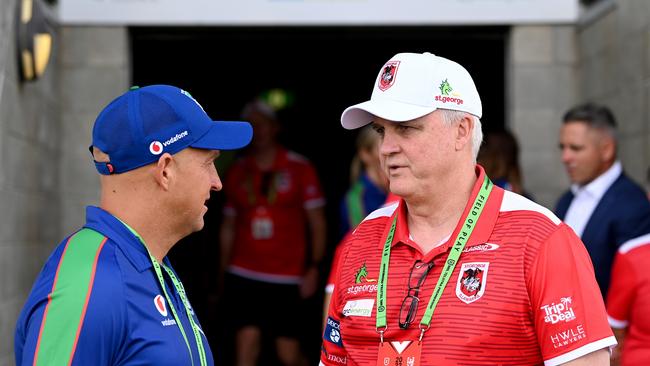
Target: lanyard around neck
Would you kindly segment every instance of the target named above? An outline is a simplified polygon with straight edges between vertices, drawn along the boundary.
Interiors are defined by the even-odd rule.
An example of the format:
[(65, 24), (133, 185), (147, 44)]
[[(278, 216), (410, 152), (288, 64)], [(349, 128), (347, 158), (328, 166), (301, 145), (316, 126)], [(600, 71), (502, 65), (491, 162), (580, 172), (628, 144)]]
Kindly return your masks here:
[[(162, 263), (162, 268), (166, 271), (182, 301), (194, 335), (200, 359), (201, 366), (207, 366), (207, 361), (199, 327), (193, 320), (192, 311), (183, 286), (181, 282), (177, 278), (171, 269)], [(165, 281), (161, 269), (161, 265), (155, 257), (151, 254), (144, 241), (138, 233), (127, 224), (120, 220), (139, 240), (146, 249), (167, 302), (187, 346), (192, 365), (194, 365), (191, 347), (188, 340), (183, 326), (171, 299), (166, 290)]]
[[(446, 260), (445, 265), (436, 285), (420, 324), (421, 333), (420, 340), (430, 323), (435, 309), (445, 287), (448, 282), (462, 252), (480, 216), (491, 191), (493, 187), (493, 185), (486, 175), (479, 191), (470, 209), (458, 234), (454, 239), (454, 243)], [(387, 329), (386, 310), (386, 291), (388, 276), (388, 270), (392, 243), (394, 236), (397, 220), (397, 213), (393, 221), (385, 242), (383, 249), (378, 282), (376, 326), (383, 343), (383, 332)]]
[[(278, 177), (278, 173), (269, 171), (262, 173), (263, 177), (265, 173), (271, 175), (266, 179), (269, 179), (269, 186), (266, 195), (266, 204), (271, 205), (275, 203), (277, 196), (277, 190), (276, 186)], [(245, 184), (249, 204), (254, 207), (257, 203), (257, 194), (255, 190), (254, 177), (252, 172), (249, 172)], [(260, 196), (262, 196), (264, 192), (260, 192)]]

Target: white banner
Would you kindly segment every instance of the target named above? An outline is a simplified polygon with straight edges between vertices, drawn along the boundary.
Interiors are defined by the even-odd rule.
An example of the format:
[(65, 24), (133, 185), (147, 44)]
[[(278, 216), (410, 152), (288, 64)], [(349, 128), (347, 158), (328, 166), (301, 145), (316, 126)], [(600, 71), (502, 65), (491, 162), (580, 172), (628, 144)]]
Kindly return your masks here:
[(570, 23), (576, 21), (578, 14), (578, 0), (59, 0), (59, 14), (62, 24), (111, 25), (318, 25), (475, 25), (537, 23)]

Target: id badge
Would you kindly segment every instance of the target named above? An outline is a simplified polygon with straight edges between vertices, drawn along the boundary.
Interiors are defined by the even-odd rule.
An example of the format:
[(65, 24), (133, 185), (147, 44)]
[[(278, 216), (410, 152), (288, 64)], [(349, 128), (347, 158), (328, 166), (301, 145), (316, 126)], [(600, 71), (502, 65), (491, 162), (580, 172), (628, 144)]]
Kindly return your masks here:
[(417, 341), (384, 341), (386, 342), (380, 343), (378, 355), (377, 366), (420, 366), (421, 343)]
[(253, 239), (258, 240), (269, 239), (273, 237), (273, 222), (268, 212), (265, 208), (261, 207), (256, 209), (256, 211), (252, 218), (251, 225), (251, 232)]

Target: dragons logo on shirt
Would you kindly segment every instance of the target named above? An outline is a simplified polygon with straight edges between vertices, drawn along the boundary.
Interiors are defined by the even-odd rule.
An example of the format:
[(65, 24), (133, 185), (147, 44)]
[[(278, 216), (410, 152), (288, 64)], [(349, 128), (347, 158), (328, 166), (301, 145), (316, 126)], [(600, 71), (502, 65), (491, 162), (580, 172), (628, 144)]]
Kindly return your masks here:
[(460, 270), (456, 290), (457, 297), (462, 301), (469, 304), (481, 298), (485, 291), (486, 282), (489, 263), (485, 262), (477, 262), (473, 263), (463, 263)]
[(362, 283), (364, 279), (365, 281), (366, 282), (376, 282), (376, 279), (367, 279), (368, 273), (365, 261), (364, 263), (358, 270), (355, 275), (355, 283), (357, 284)]

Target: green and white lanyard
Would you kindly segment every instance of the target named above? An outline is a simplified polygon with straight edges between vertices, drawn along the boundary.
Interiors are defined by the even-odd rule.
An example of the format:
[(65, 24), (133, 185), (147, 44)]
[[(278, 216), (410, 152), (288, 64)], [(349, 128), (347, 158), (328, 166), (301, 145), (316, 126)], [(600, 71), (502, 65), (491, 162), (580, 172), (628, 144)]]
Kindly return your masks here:
[(147, 251), (164, 294), (168, 305), (171, 311), (183, 337), (189, 352), (192, 365), (194, 364), (191, 347), (188, 340), (182, 324), (171, 299), (166, 290), (165, 281), (161, 270), (161, 266), (168, 274), (176, 290), (180, 296), (184, 306), (191, 326), (193, 331), (199, 354), (201, 366), (207, 366), (207, 361), (201, 335), (201, 331), (198, 325), (194, 322), (191, 307), (187, 298), (186, 293), (182, 284), (176, 277), (171, 269), (165, 265), (158, 262), (158, 260), (151, 254), (144, 241), (138, 233), (122, 221), (122, 222), (141, 242)]
[[(462, 227), (455, 239), (452, 247), (446, 261), (445, 265), (432, 294), (425, 312), (420, 323), (420, 327), (421, 331), (419, 341), (421, 341), (425, 331), (428, 329), (435, 309), (444, 289), (448, 282), (455, 268), (459, 258), (480, 216), (492, 189), (493, 184), (486, 175), (484, 181), (467, 216), (466, 216)], [(383, 343), (383, 334), (387, 328), (386, 311), (386, 291), (390, 254), (397, 221), (397, 213), (393, 221), (385, 242), (383, 250), (378, 282), (376, 327), (379, 334), (381, 342)]]

